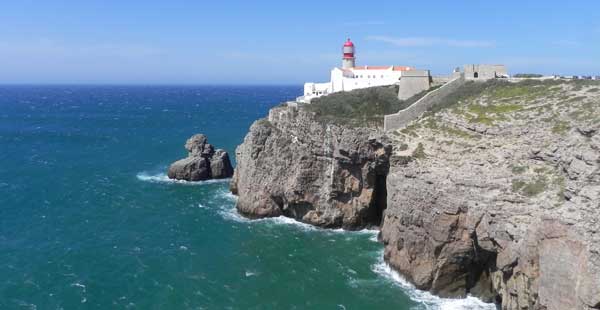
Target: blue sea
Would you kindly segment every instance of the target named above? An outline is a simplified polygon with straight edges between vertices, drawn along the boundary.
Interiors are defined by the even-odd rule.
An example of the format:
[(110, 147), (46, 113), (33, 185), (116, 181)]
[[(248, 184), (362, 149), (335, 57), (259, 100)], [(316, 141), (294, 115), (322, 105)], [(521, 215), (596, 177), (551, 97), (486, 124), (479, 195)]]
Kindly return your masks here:
[(0, 86), (0, 309), (487, 309), (494, 309), (474, 298), (459, 300), (441, 299), (413, 288), (382, 261), (383, 246), (377, 242), (377, 231), (350, 232), (318, 229), (283, 218), (248, 221), (235, 212), (236, 197), (228, 193), (228, 182), (172, 182), (164, 174), (170, 163), (185, 156), (184, 141), (195, 133), (206, 133), (211, 144), (225, 149), (233, 156), (252, 122), (266, 115), (269, 108), (302, 94), (300, 86)]

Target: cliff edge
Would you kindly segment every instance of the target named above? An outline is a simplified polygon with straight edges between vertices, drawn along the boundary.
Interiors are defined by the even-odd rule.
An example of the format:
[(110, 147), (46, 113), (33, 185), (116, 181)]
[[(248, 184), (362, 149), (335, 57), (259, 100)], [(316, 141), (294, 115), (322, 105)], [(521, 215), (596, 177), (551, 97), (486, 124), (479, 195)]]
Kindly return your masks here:
[(429, 114), (404, 129), (390, 133), (394, 147), (391, 170), (387, 180), (388, 200), (381, 233), (385, 248), (385, 259), (419, 288), (444, 296), (476, 295), (486, 300), (501, 303), (503, 309), (600, 309), (600, 143), (600, 89), (598, 84), (553, 81), (514, 83), (491, 82), (465, 84), (439, 112)]
[(238, 163), (231, 184), (232, 193), (239, 195), (237, 209), (248, 217), (287, 216), (318, 226), (352, 229), (380, 225), (385, 260), (420, 288), (442, 296), (457, 297), (469, 294), (501, 304), (503, 309), (600, 309), (600, 127), (600, 85), (584, 82), (551, 81), (514, 83), (492, 81), (484, 83), (467, 82), (432, 111), (403, 129), (383, 134), (376, 119), (398, 104), (386, 102), (386, 97), (372, 94), (358, 101), (370, 102), (367, 108), (352, 104), (337, 113), (335, 106), (314, 105), (303, 107), (285, 105), (271, 109), (268, 118), (255, 122), (236, 154)]
[(319, 122), (314, 118), (313, 114), (304, 109), (291, 106), (281, 106), (270, 110), (268, 118), (259, 120), (253, 124), (243, 143), (236, 151), (237, 164), (231, 185), (232, 192), (238, 196), (237, 208), (240, 213), (252, 218), (261, 217), (288, 216), (303, 222), (322, 227), (356, 229), (379, 224), (385, 204), (385, 178), (389, 169), (388, 160), (392, 147), (377, 131), (366, 128), (352, 128)]

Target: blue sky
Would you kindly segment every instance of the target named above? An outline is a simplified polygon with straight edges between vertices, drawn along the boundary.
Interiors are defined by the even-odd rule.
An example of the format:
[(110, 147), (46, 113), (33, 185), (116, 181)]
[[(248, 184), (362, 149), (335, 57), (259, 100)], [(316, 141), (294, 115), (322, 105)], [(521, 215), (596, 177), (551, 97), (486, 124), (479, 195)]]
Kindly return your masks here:
[(357, 47), (357, 65), (407, 65), (430, 70), (435, 74), (449, 73), (454, 67), (467, 63), (505, 63), (511, 73), (527, 72), (600, 75), (600, 1), (515, 1), (511, 0), (495, 1), (311, 1), (109, 1), (4, 1), (0, 6), (0, 83), (219, 84), (299, 84), (305, 81), (327, 81), (330, 68), (340, 64), (340, 49), (346, 37), (351, 37)]

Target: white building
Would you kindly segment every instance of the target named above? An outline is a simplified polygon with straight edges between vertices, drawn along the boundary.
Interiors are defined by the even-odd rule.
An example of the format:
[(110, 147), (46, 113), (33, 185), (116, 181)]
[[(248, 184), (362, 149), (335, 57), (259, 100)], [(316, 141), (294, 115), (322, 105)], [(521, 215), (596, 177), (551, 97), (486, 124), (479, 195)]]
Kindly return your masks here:
[(312, 99), (321, 96), (342, 91), (349, 91), (362, 88), (391, 85), (398, 83), (404, 72), (415, 69), (405, 66), (355, 66), (355, 47), (349, 38), (343, 47), (343, 53), (342, 68), (333, 68), (331, 71), (331, 77), (330, 82), (322, 83), (304, 83), (304, 93), (302, 97), (298, 98), (298, 101), (308, 102)]

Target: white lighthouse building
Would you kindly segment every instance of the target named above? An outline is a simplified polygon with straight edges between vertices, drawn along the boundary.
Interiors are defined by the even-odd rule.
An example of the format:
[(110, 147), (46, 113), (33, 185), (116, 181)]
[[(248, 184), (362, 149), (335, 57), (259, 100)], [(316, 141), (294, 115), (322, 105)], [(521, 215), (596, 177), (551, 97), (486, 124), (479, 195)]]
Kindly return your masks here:
[[(298, 101), (307, 102), (314, 98), (333, 93), (343, 91), (349, 91), (357, 89), (380, 86), (392, 85), (399, 82), (403, 75), (412, 76), (417, 73), (421, 76), (426, 74), (427, 80), (427, 89), (429, 86), (429, 71), (425, 70), (419, 70), (406, 66), (355, 66), (355, 46), (349, 38), (344, 44), (342, 49), (343, 55), (341, 68), (336, 67), (331, 70), (331, 77), (330, 82), (322, 83), (305, 83), (303, 96), (298, 98)], [(410, 75), (407, 71), (411, 71)]]

